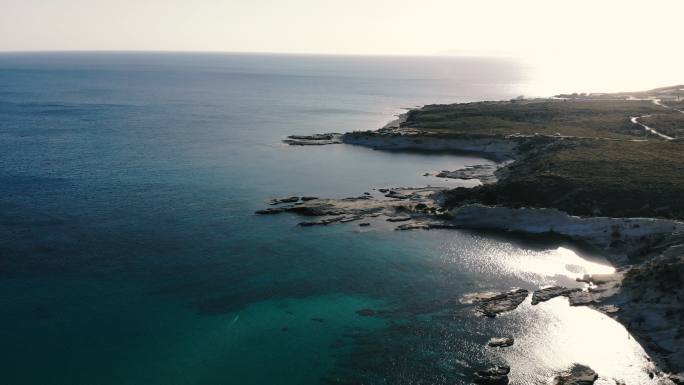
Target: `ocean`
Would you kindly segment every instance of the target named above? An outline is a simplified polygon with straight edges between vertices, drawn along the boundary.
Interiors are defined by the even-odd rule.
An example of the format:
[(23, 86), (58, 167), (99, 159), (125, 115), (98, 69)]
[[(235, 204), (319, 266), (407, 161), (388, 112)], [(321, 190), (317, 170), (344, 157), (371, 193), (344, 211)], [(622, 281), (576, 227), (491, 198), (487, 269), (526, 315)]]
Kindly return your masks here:
[[(355, 146), (289, 147), (280, 142), (286, 135), (377, 129), (407, 108), (425, 104), (514, 98), (536, 81), (524, 67), (511, 60), (479, 58), (150, 53), (72, 53), (0, 53), (0, 360), (0, 382), (7, 385), (212, 384), (268, 385), (347, 384), (469, 384), (473, 371), (492, 363), (510, 364), (513, 383), (540, 384), (574, 363), (589, 365), (601, 375), (598, 383), (647, 384), (652, 366), (643, 350), (619, 323), (589, 308), (569, 307), (564, 297), (534, 306), (528, 300), (515, 311), (487, 320), (455, 301), (465, 293), (484, 290), (533, 289), (552, 284), (573, 285), (585, 273), (612, 271), (601, 254), (558, 239), (516, 237), (504, 234), (449, 230), (399, 232), (386, 228), (360, 228), (355, 223), (309, 228), (295, 226), (301, 219), (293, 215), (255, 216), (269, 198), (288, 195), (355, 196), (376, 187), (425, 185), (472, 186), (475, 182), (424, 177), (423, 173), (489, 162), (474, 155), (385, 152)], [(485, 347), (488, 338), (513, 335), (516, 345), (500, 350)]]

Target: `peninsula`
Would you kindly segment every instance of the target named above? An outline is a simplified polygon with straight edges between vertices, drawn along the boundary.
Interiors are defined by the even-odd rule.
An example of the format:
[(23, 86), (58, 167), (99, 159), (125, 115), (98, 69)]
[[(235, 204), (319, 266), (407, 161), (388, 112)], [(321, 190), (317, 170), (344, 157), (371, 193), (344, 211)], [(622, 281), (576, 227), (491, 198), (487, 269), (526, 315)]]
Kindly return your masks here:
[(387, 216), (388, 222), (400, 222), (396, 229), (464, 228), (491, 229), (539, 234), (554, 233), (600, 248), (617, 268), (617, 273), (605, 276), (585, 276), (584, 281), (591, 284), (589, 290), (567, 290), (560, 288), (535, 293), (538, 302), (548, 294), (569, 296), (571, 304), (591, 306), (621, 322), (638, 339), (675, 384), (684, 381), (684, 224), (684, 116), (684, 85), (639, 92), (588, 94), (562, 94), (552, 98), (522, 99), (426, 106), (410, 110), (380, 130), (290, 137), (286, 142), (291, 145), (334, 145), (340, 143), (365, 146), (383, 150), (414, 150), (474, 152), (497, 161), (497, 167), (477, 166), (462, 170), (444, 171), (438, 176), (465, 179), (480, 179), (483, 183), (475, 188), (396, 188), (343, 199), (309, 199), (261, 210), (260, 214), (291, 212), (320, 218), (302, 225), (326, 225), (337, 222), (362, 221), (370, 217)]

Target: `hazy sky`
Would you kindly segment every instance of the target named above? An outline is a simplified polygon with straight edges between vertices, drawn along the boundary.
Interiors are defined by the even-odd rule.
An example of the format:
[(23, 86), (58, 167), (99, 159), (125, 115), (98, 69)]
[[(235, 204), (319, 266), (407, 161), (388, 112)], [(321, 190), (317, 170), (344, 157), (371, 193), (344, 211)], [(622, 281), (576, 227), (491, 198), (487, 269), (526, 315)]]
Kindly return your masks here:
[(78, 50), (89, 49), (134, 50), (202, 50), (276, 52), (400, 54), (431, 54), (450, 50), (487, 53), (533, 51), (541, 48), (546, 51), (616, 48), (621, 50), (656, 43), (658, 49), (672, 50), (681, 49), (681, 36), (684, 32), (684, 1), (540, 0), (466, 1), (446, 0), (191, 0), (0, 0), (0, 50)]
[(510, 0), (492, 1), (466, 0), (99, 0), (0, 0), (0, 51), (51, 50), (155, 50), (277, 52), (354, 54), (477, 54), (525, 57), (536, 63), (590, 63), (608, 68), (617, 66), (621, 76), (644, 67), (655, 69), (655, 62), (662, 73), (672, 75), (684, 68), (683, 40), (684, 32), (684, 0), (590, 0)]

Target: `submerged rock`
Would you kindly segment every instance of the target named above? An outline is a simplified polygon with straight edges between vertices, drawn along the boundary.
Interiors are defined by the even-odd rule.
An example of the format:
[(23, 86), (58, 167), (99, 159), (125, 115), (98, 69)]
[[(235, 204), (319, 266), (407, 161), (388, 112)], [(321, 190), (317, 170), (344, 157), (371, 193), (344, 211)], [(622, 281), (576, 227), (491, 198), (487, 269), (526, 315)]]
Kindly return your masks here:
[(499, 366), (494, 366), (490, 368), (483, 370), (478, 371), (476, 374), (480, 376), (486, 377), (487, 376), (495, 376), (506, 375), (510, 373), (510, 366), (501, 365)]
[(488, 341), (487, 345), (490, 347), (508, 347), (513, 345), (514, 343), (514, 339), (509, 337), (502, 337), (498, 338), (492, 338)]
[(510, 371), (510, 367), (506, 366), (495, 366), (490, 368), (476, 372), (473, 382), (480, 385), (507, 385), (509, 382), (508, 374)]
[(359, 223), (360, 228), (361, 227), (365, 227), (370, 226), (370, 223), (368, 222), (362, 222), (364, 223)]
[(326, 225), (337, 222), (341, 221), (346, 218), (342, 216), (343, 217), (335, 217), (323, 219), (317, 221), (301, 222), (297, 224), (300, 226), (307, 227), (311, 226), (322, 225)]
[(366, 317), (371, 317), (377, 315), (377, 312), (374, 310), (365, 308), (357, 311), (356, 312), (358, 315)]
[(297, 196), (288, 196), (290, 197), (276, 198), (270, 200), (269, 204), (272, 205), (276, 205), (286, 203), (291, 203), (299, 201), (299, 197)]
[(391, 222), (397, 222), (408, 221), (412, 219), (410, 216), (398, 216), (396, 217), (391, 217), (386, 220), (386, 221)]
[(307, 202), (305, 201), (309, 201), (319, 199), (318, 197), (310, 196), (304, 196), (300, 198), (302, 199), (300, 200)]
[(506, 385), (509, 383), (509, 379), (507, 375), (500, 375), (496, 376), (488, 376), (484, 377), (480, 376), (476, 376), (473, 381), (475, 384), (482, 385)]
[(571, 368), (569, 372), (555, 377), (554, 380), (554, 385), (592, 385), (598, 378), (598, 374), (590, 368), (586, 366), (577, 364)]
[(432, 222), (430, 223), (429, 224), (429, 228), (432, 229), (457, 229), (460, 227), (459, 226), (448, 223), (438, 222)]
[(359, 220), (363, 218), (362, 216), (351, 216), (349, 217), (345, 217), (340, 220), (341, 223), (346, 223)]
[(428, 223), (416, 222), (410, 222), (412, 223), (408, 223), (400, 225), (395, 228), (395, 230), (415, 230), (419, 229), (426, 230), (430, 229), (430, 225)]
[(277, 214), (281, 213), (285, 211), (283, 208), (267, 208), (269, 209), (264, 209), (255, 211), (256, 214), (263, 215)]
[(569, 288), (557, 286), (550, 287), (534, 291), (532, 298), (532, 305), (535, 305), (541, 302), (544, 302), (556, 297), (560, 296), (564, 296), (569, 297), (570, 294), (581, 291), (581, 289), (577, 288)]

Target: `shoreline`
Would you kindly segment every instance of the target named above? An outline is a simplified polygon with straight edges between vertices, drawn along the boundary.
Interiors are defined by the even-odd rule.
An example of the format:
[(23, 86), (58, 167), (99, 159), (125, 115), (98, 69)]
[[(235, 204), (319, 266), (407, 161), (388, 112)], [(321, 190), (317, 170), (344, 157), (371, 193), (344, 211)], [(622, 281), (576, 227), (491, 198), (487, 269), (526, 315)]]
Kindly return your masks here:
[[(572, 240), (596, 247), (603, 251), (617, 270), (624, 269), (619, 279), (611, 279), (598, 285), (594, 294), (588, 297), (586, 305), (615, 319), (640, 340), (643, 346), (658, 363), (661, 370), (684, 375), (684, 352), (677, 346), (684, 346), (684, 338), (678, 337), (680, 324), (663, 325), (665, 317), (661, 315), (655, 320), (652, 330), (639, 321), (643, 316), (640, 308), (649, 306), (634, 306), (622, 292), (622, 288), (610, 292), (610, 295), (596, 294), (607, 291), (608, 286), (622, 285), (622, 276), (633, 269), (651, 261), (651, 259), (635, 264), (626, 257), (631, 254), (658, 256), (650, 246), (678, 232), (684, 233), (684, 222), (667, 219), (645, 218), (579, 217), (553, 208), (515, 208), (469, 204), (450, 209), (455, 228), (470, 229), (496, 230), (536, 235), (551, 234), (565, 236)], [(517, 149), (530, 138), (518, 136), (503, 138), (446, 138), (434, 137), (411, 131), (404, 133), (399, 129), (392, 132), (369, 132), (345, 134), (343, 142), (384, 150), (404, 149), (430, 151), (435, 149), (487, 153), (502, 164), (504, 159), (509, 162), (497, 170), (497, 179), (506, 179), (508, 165), (524, 161)], [(673, 361), (662, 356), (667, 352), (675, 356)], [(669, 335), (664, 337), (661, 329), (670, 329)], [(616, 314), (617, 303), (620, 310), (624, 314)], [(645, 326), (645, 330), (635, 328), (637, 324), (641, 327)]]
[[(684, 359), (681, 348), (684, 339), (680, 334), (681, 325), (667, 321), (663, 307), (667, 302), (668, 292), (661, 292), (651, 298), (643, 298), (640, 291), (651, 289), (658, 282), (638, 281), (625, 281), (631, 272), (646, 268), (656, 260), (665, 264), (669, 262), (665, 252), (656, 255), (640, 263), (630, 263), (629, 254), (652, 254), (654, 250), (647, 246), (654, 240), (665, 240), (675, 233), (684, 232), (684, 222), (647, 218), (613, 218), (603, 217), (581, 218), (568, 215), (556, 209), (542, 209), (493, 207), (478, 205), (468, 205), (452, 210), (453, 221), (461, 228), (491, 230), (538, 235), (550, 234), (559, 235), (600, 249), (616, 269), (616, 274), (585, 276), (582, 281), (592, 285), (589, 290), (577, 298), (570, 297), (570, 306), (588, 306), (620, 322), (640, 343), (654, 360), (660, 370), (681, 378)], [(673, 307), (677, 307), (678, 298), (670, 298)]]
[[(617, 273), (610, 276), (585, 277), (582, 281), (590, 284), (590, 289), (571, 299), (571, 305), (588, 306), (618, 321), (636, 338), (657, 364), (659, 370), (668, 374), (672, 383), (681, 384), (684, 380), (684, 331), (681, 323), (671, 315), (684, 311), (684, 305), (676, 292), (666, 290), (682, 279), (675, 273), (671, 282), (665, 282), (660, 270), (664, 266), (670, 266), (676, 271), (684, 268), (684, 223), (678, 220), (643, 217), (615, 217), (600, 215), (576, 216), (551, 206), (531, 207), (482, 204), (473, 189), (460, 188), (454, 202), (453, 192), (441, 190), (417, 203), (410, 197), (387, 196), (395, 210), (399, 206), (404, 213), (382, 211), (388, 216), (409, 215), (396, 230), (441, 228), (481, 229), (541, 235), (548, 234), (560, 235), (602, 250), (617, 269)], [(413, 109), (378, 130), (340, 134), (339, 143), (357, 145), (380, 150), (407, 150), (459, 152), (483, 154), (497, 162), (498, 167), (493, 170), (494, 186), (507, 181), (514, 167), (525, 167), (530, 155), (544, 154), (559, 148), (597, 141), (621, 141), (613, 138), (582, 138), (558, 134), (554, 135), (537, 134), (531, 135), (513, 134), (509, 135), (478, 133), (437, 133), (411, 127), (405, 124)], [(447, 209), (438, 213), (417, 209), (418, 205)], [(329, 200), (325, 203), (333, 206), (337, 203)], [(406, 199), (399, 203), (393, 198)], [(673, 286), (675, 291), (681, 286)]]

